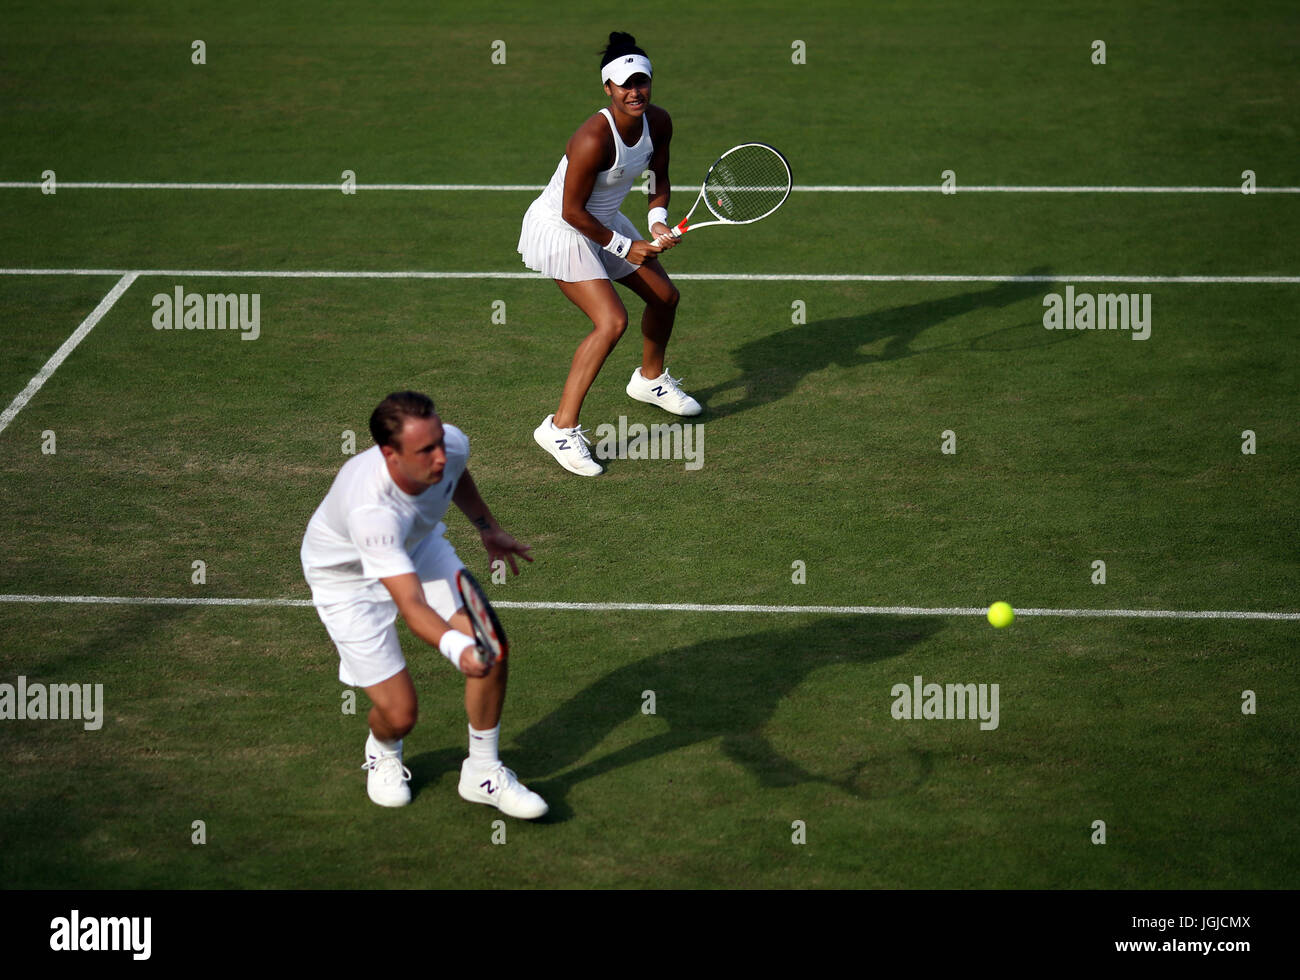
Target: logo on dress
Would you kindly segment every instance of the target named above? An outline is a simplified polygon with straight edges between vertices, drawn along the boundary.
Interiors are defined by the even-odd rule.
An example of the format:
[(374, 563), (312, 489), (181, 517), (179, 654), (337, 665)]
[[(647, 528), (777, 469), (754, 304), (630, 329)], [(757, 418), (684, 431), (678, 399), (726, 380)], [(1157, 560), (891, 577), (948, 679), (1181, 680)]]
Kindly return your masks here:
[(611, 171), (609, 176), (611, 180), (617, 180), (622, 178), (625, 172), (625, 168), (618, 168), (618, 169)]

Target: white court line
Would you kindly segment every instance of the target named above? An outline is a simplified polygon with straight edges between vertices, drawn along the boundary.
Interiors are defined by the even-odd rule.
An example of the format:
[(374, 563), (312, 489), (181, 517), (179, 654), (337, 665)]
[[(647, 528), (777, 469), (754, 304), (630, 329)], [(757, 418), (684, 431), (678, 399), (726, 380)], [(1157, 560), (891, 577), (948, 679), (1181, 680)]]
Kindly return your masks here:
[[(561, 602), (493, 601), (495, 608), (525, 610), (662, 612), (914, 616), (986, 616), (987, 609), (982, 607), (846, 606), (820, 606), (599, 602)], [(305, 599), (269, 599), (94, 596), (56, 596), (0, 594), (0, 602), (38, 604), (117, 604), (121, 605), (311, 607), (314, 603)], [(1207, 619), (1300, 621), (1300, 612), (1272, 612), (1213, 610), (1152, 610), (1023, 608), (1015, 611), (1017, 617)]]
[[(1240, 185), (1220, 186), (1020, 185), (958, 185), (954, 193), (1019, 193), (1042, 194), (1080, 193), (1099, 194), (1195, 194), (1220, 193), (1247, 196)], [(55, 189), (126, 190), (316, 191), (343, 192), (341, 181), (329, 183), (187, 182), (108, 182), (58, 181)], [(353, 185), (357, 191), (448, 192), (541, 192), (545, 185), (507, 184), (358, 184)], [(944, 188), (938, 184), (920, 185), (794, 185), (794, 193), (944, 193)], [(45, 183), (38, 181), (2, 181), (0, 189), (41, 189)], [(1255, 186), (1254, 193), (1300, 194), (1300, 187), (1275, 187)]]
[[(1045, 186), (1019, 185), (957, 185), (953, 188), (953, 196), (969, 193), (1025, 193), (1048, 194), (1082, 193), (1097, 194), (1188, 194), (1223, 193), (1247, 196), (1240, 185), (1226, 186), (1133, 186), (1077, 185)], [(829, 185), (803, 186), (795, 185), (793, 191), (853, 193), (906, 193), (943, 192), (941, 185)], [(1300, 192), (1300, 187), (1257, 187), (1253, 192), (1294, 194)]]
[(0, 434), (6, 428), (55, 371), (95, 326), (138, 277), (138, 272), (123, 272), (117, 283), (58, 349), (0, 416)]
[[(341, 182), (325, 183), (250, 183), (228, 182), (88, 182), (58, 181), (55, 189), (134, 190), (200, 190), (253, 191), (328, 191), (343, 194)], [(354, 184), (355, 190), (394, 191), (469, 191), (540, 192), (546, 185), (412, 184)], [(0, 182), (0, 189), (29, 189), (43, 187), (42, 182)]]
[[(688, 281), (851, 282), (982, 283), (1114, 283), (1147, 284), (1300, 284), (1300, 276), (1221, 276), (1123, 275), (1013, 275), (897, 274), (726, 274), (673, 272), (673, 279)], [(444, 279), (545, 280), (543, 274), (531, 272), (485, 271), (247, 270), (145, 269), (137, 270), (0, 268), (0, 276), (46, 275), (53, 276), (93, 276), (130, 275), (140, 277), (199, 278), (350, 279), (440, 280)]]

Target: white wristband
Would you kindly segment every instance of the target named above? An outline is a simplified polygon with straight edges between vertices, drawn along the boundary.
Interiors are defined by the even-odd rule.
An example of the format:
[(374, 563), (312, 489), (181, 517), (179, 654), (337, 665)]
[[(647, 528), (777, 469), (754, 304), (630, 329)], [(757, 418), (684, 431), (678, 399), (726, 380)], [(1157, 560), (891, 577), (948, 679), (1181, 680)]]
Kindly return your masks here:
[(603, 246), (604, 250), (620, 258), (626, 258), (630, 249), (632, 243), (631, 239), (616, 232), (612, 232), (613, 236), (608, 244)]
[(449, 629), (440, 639), (439, 644), (440, 652), (460, 671), (460, 657), (466, 648), (476, 645), (476, 640), (472, 637), (453, 629)]
[(662, 223), (667, 224), (668, 213), (666, 208), (660, 207), (651, 209), (648, 213), (648, 224), (651, 230), (656, 223)]

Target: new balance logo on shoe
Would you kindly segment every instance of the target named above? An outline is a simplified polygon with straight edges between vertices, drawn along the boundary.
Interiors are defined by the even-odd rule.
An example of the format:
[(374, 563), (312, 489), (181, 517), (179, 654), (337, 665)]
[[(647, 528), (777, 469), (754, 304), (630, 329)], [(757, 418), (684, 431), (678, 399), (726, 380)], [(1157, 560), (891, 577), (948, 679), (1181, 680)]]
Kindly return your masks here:
[(591, 441), (587, 438), (585, 430), (578, 426), (563, 429), (553, 424), (554, 415), (546, 417), (534, 431), (534, 441), (553, 456), (566, 470), (580, 475), (591, 476), (598, 475), (603, 472), (601, 466), (592, 459), (588, 447)]
[(519, 783), (515, 773), (499, 763), (487, 770), (488, 775), (471, 764), (467, 757), (462, 764), (458, 792), (461, 797), (470, 802), (481, 803), (496, 807), (509, 816), (525, 819), (536, 819), (548, 813), (548, 806), (542, 798)]
[(629, 396), (639, 401), (654, 405), (672, 414), (683, 416), (695, 416), (701, 414), (701, 406), (696, 400), (681, 390), (680, 379), (671, 377), (666, 370), (657, 378), (645, 378), (638, 367), (632, 374), (626, 390)]

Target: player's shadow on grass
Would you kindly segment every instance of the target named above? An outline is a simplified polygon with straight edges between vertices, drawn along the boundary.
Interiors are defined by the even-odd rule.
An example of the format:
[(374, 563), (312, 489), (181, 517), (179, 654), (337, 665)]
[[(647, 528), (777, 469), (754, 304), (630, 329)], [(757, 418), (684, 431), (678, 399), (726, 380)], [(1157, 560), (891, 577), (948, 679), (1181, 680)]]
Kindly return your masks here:
[[(720, 419), (788, 397), (805, 377), (834, 365), (847, 368), (952, 348), (938, 347), (916, 352), (911, 345), (924, 331), (950, 320), (978, 310), (1005, 307), (1031, 298), (1039, 299), (1056, 288), (1051, 282), (1004, 282), (952, 296), (844, 317), (817, 320), (754, 339), (731, 352), (738, 374), (737, 378), (692, 393), (705, 407), (705, 420)], [(1064, 332), (1049, 333), (1040, 327), (1034, 343), (1022, 343), (1016, 346), (1037, 346), (1065, 338)], [(880, 353), (862, 353), (860, 349), (882, 341), (887, 340)], [(1047, 267), (1035, 267), (1024, 274), (1035, 276), (1049, 275)], [(977, 348), (980, 338), (962, 344), (962, 349)], [(740, 398), (715, 404), (732, 395), (739, 388)], [(1003, 326), (992, 334), (1004, 333), (1008, 328)], [(1024, 323), (1009, 329), (1025, 330)]]
[[(883, 741), (866, 734), (845, 749), (846, 729), (855, 723), (848, 717), (827, 718), (809, 738), (824, 749), (807, 754), (817, 757), (816, 773), (780, 753), (763, 732), (780, 705), (815, 669), (849, 663), (863, 665), (899, 657), (938, 631), (940, 619), (839, 616), (794, 628), (753, 633), (681, 647), (623, 666), (594, 681), (551, 714), (511, 739), (510, 765), (551, 804), (551, 820), (567, 818), (566, 794), (578, 783), (706, 741), (719, 739), (726, 756), (744, 767), (765, 787), (785, 787), (812, 782), (831, 784), (857, 797), (874, 798), (911, 790), (929, 775), (929, 758), (892, 738)], [(871, 718), (877, 732), (889, 719), (890, 685), (913, 675), (901, 669), (884, 678), (876, 671), (850, 699), (854, 716)], [(658, 732), (548, 779), (538, 778), (578, 764), (614, 731), (635, 718)], [(668, 792), (664, 766), (646, 771), (645, 787)], [(654, 691), (656, 712), (653, 718), (642, 711), (645, 691)]]

